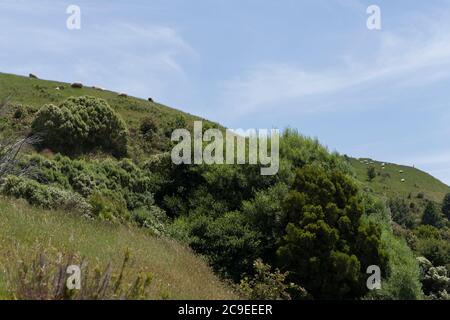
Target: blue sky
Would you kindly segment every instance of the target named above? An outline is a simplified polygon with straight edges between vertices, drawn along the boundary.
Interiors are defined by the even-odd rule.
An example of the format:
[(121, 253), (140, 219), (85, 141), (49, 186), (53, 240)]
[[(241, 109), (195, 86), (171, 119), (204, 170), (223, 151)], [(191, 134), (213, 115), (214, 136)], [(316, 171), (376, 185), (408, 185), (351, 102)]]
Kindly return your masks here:
[[(100, 0), (94, 1), (0, 0), (0, 71), (26, 75), (32, 71), (42, 78), (71, 82), (78, 81), (145, 98), (150, 96), (167, 105), (217, 121), (231, 128), (297, 128), (304, 134), (317, 137), (332, 150), (358, 157), (367, 157), (419, 167), (450, 184), (450, 24), (450, 1), (440, 0), (372, 0), (276, 0), (163, 0), (137, 1)], [(382, 30), (372, 32), (366, 28), (367, 8), (371, 3), (381, 7)], [(81, 30), (67, 30), (66, 25), (66, 9), (71, 3), (81, 7)]]

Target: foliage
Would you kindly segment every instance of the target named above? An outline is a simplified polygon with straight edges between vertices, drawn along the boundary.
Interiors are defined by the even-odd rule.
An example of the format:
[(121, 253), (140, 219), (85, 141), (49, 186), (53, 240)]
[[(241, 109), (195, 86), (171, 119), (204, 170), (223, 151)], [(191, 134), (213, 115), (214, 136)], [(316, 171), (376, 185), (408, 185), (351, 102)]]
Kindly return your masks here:
[(419, 263), (421, 271), (421, 278), (423, 283), (424, 289), (425, 294), (431, 299), (436, 300), (450, 300), (450, 274), (445, 266), (434, 267), (430, 261), (423, 257), (418, 257), (417, 259)]
[(278, 252), (283, 269), (291, 272), (291, 276), (294, 282), (303, 284), (305, 289), (316, 298), (348, 298), (362, 296), (366, 290), (364, 281), (366, 268), (371, 265), (385, 266), (385, 254), (381, 249), (381, 231), (375, 223), (362, 224), (361, 220), (364, 210), (356, 185), (340, 171), (334, 170), (329, 171), (317, 166), (308, 165), (298, 171), (294, 185), (284, 204), (286, 231), (282, 244)]
[(69, 98), (58, 106), (52, 105), (46, 105), (39, 110), (32, 124), (32, 132), (42, 137), (41, 146), (50, 148), (55, 151), (63, 152), (67, 154), (74, 154), (92, 150), (100, 147), (107, 151), (111, 151), (114, 155), (121, 156), (126, 154), (127, 142), (127, 131), (125, 123), (122, 119), (108, 104), (105, 100), (93, 97), (86, 96), (84, 97), (73, 97)]
[[(91, 214), (102, 219), (114, 221), (128, 221), (131, 217), (131, 212), (137, 209), (147, 210), (150, 212), (155, 210), (154, 192), (158, 189), (158, 180), (151, 172), (143, 170), (128, 159), (117, 160), (108, 158), (101, 160), (73, 160), (65, 156), (57, 155), (52, 160), (39, 155), (34, 155), (22, 160), (21, 166), (33, 165), (34, 173), (29, 182), (38, 190), (45, 193), (53, 192), (44, 190), (65, 190), (71, 194), (79, 195), (83, 203), (89, 202), (91, 206)], [(6, 193), (27, 199), (30, 203), (43, 206), (47, 208), (54, 208), (42, 199), (35, 199), (34, 193), (30, 191), (29, 193), (21, 192)]]
[(149, 288), (152, 282), (153, 274), (149, 273), (144, 273), (138, 274), (132, 283), (124, 283), (124, 274), (127, 270), (130, 258), (128, 252), (124, 258), (120, 270), (118, 274), (114, 274), (112, 270), (112, 265), (109, 263), (103, 271), (97, 267), (90, 271), (86, 263), (83, 259), (79, 264), (81, 271), (81, 289), (68, 289), (66, 284), (69, 276), (66, 272), (68, 266), (76, 264), (72, 256), (66, 257), (58, 262), (52, 263), (46, 259), (45, 254), (39, 254), (37, 258), (29, 265), (22, 261), (19, 262), (16, 277), (10, 281), (10, 289), (15, 299), (26, 300), (110, 300), (114, 299), (127, 300), (147, 299), (149, 295)]
[(17, 198), (22, 198), (27, 200), (30, 204), (49, 209), (61, 209), (73, 212), (86, 216), (90, 216), (92, 211), (91, 206), (79, 195), (75, 193), (54, 187), (46, 186), (42, 185), (35, 181), (25, 178), (21, 178), (11, 175), (6, 177), (0, 190), (3, 194)]
[(381, 245), (384, 251), (387, 255), (388, 261), (386, 266), (381, 268), (382, 275), (381, 290), (374, 290), (367, 294), (365, 298), (369, 299), (412, 300), (422, 299), (423, 296), (421, 286), (419, 268), (418, 264), (412, 251), (408, 246), (405, 240), (394, 235), (392, 230), (391, 217), (389, 210), (384, 205), (381, 201), (370, 196), (365, 198), (366, 213), (363, 218), (363, 222), (371, 221), (377, 224), (382, 230), (381, 239)]
[(430, 261), (433, 265), (442, 266), (450, 266), (450, 245), (449, 241), (450, 237), (450, 233), (447, 228), (443, 228), (439, 229), (430, 225), (422, 225), (414, 230), (414, 234), (416, 235), (417, 239), (415, 248), (419, 255), (424, 257)]
[(376, 170), (374, 166), (369, 166), (367, 169), (367, 176), (369, 181), (372, 181), (376, 176)]
[(251, 278), (247, 277), (242, 278), (240, 283), (240, 287), (244, 294), (251, 300), (279, 300), (304, 299), (308, 297), (308, 295), (305, 289), (293, 283), (286, 283), (288, 274), (288, 272), (282, 274), (277, 268), (273, 273), (271, 270), (271, 265), (265, 264), (259, 259), (254, 262), (255, 275)]
[(444, 198), (443, 201), (442, 208), (442, 212), (449, 221), (450, 219), (450, 193), (447, 193)]
[(404, 227), (408, 228), (412, 228), (415, 226), (415, 222), (411, 212), (410, 207), (404, 199), (396, 198), (394, 199), (389, 199), (387, 203), (392, 215), (392, 220)]
[(189, 244), (195, 251), (206, 256), (216, 271), (237, 281), (240, 279), (242, 274), (251, 272), (253, 262), (258, 256), (259, 245), (256, 232), (246, 223), (245, 218), (238, 212), (229, 212), (216, 219), (202, 215), (194, 215), (182, 220), (187, 225)]
[(441, 212), (439, 211), (434, 203), (430, 201), (428, 201), (425, 208), (422, 219), (422, 223), (425, 225), (430, 225), (435, 227), (440, 228), (444, 226), (444, 220)]

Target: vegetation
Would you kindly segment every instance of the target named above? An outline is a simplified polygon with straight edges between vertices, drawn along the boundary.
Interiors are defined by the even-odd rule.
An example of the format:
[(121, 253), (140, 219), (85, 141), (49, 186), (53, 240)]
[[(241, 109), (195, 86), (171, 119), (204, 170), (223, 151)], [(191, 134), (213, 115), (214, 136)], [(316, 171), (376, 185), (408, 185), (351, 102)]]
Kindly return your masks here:
[[(305, 137), (291, 129), (284, 130), (280, 139), (280, 169), (276, 176), (260, 176), (260, 165), (174, 165), (170, 159), (171, 131), (178, 128), (192, 129), (192, 122), (198, 118), (155, 103), (92, 88), (72, 88), (66, 84), (0, 74), (0, 96), (10, 96), (0, 120), (0, 141), (25, 136), (39, 135), (40, 141), (16, 150), (13, 158), (0, 148), (0, 168), (8, 168), (0, 177), (0, 192), (8, 198), (0, 198), (0, 246), (4, 249), (0, 256), (0, 297), (51, 299), (136, 298), (237, 298), (241, 296), (254, 299), (400, 299), (446, 298), (445, 287), (438, 283), (450, 264), (450, 235), (447, 211), (449, 187), (417, 169), (363, 159), (358, 160), (331, 153), (316, 140)], [(85, 292), (66, 292), (57, 273), (70, 259), (92, 263), (95, 273), (87, 271)], [(366, 285), (367, 266), (378, 265), (382, 272), (382, 290), (369, 291)], [(240, 296), (219, 280), (211, 271), (240, 287)], [(427, 259), (433, 267), (422, 268), (417, 256)], [(15, 260), (21, 260), (20, 274), (13, 272)], [(206, 121), (203, 129), (222, 126)], [(131, 252), (130, 258), (123, 260), (123, 252)], [(437, 208), (442, 203), (442, 214)]]
[[(33, 207), (20, 201), (0, 198), (0, 245), (2, 249), (0, 253), (0, 300), (19, 294), (15, 288), (29, 282), (35, 274), (31, 271), (20, 282), (16, 281), (22, 260), (26, 267), (30, 268), (38, 261), (40, 256), (45, 257), (47, 271), (45, 276), (53, 278), (56, 268), (61, 264), (66, 264), (71, 257), (74, 263), (84, 261), (89, 271), (89, 279), (95, 279), (97, 269), (102, 276), (110, 263), (112, 280), (120, 274), (120, 270), (124, 260), (124, 254), (128, 252), (130, 257), (121, 280), (123, 289), (133, 285), (139, 274), (143, 280), (147, 274), (152, 274), (152, 281), (148, 289), (148, 299), (234, 299), (238, 298), (232, 289), (218, 279), (203, 260), (195, 256), (190, 249), (169, 239), (152, 237), (146, 230), (81, 218), (75, 215), (59, 211), (49, 211)], [(37, 284), (34, 280), (31, 284)], [(95, 287), (95, 282), (91, 284)]]
[(438, 228), (443, 227), (444, 223), (444, 219), (441, 212), (438, 210), (436, 206), (433, 202), (429, 201), (426, 206), (424, 212), (422, 219), (422, 224), (426, 225), (430, 225)]
[(102, 147), (105, 151), (110, 151), (114, 154), (120, 156), (126, 154), (127, 144), (127, 130), (124, 122), (120, 116), (111, 108), (105, 100), (87, 96), (85, 97), (70, 97), (58, 106), (52, 104), (43, 106), (38, 112), (31, 125), (32, 133), (41, 136), (42, 140), (39, 144), (41, 148), (49, 148), (54, 151), (61, 152), (68, 154), (77, 154)]

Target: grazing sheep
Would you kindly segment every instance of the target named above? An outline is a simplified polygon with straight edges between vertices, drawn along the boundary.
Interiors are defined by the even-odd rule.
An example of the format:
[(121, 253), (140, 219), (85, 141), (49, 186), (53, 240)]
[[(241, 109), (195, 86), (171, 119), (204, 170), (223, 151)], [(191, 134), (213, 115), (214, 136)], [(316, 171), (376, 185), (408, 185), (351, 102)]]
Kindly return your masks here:
[(54, 89), (59, 91), (60, 89), (61, 88), (57, 87)]
[(38, 79), (38, 77), (34, 74), (30, 73), (29, 75), (29, 79), (30, 78)]
[(405, 179), (401, 179), (401, 182), (405, 183), (403, 182), (407, 181)]
[(83, 84), (78, 82), (74, 82), (76, 83), (72, 83), (71, 86), (73, 88), (83, 88)]
[(404, 171), (403, 170), (399, 170), (399, 173), (404, 173)]
[(384, 167), (385, 167), (386, 163), (382, 163), (381, 166)]
[(128, 95), (124, 93), (119, 93), (118, 96), (121, 97), (127, 97)]

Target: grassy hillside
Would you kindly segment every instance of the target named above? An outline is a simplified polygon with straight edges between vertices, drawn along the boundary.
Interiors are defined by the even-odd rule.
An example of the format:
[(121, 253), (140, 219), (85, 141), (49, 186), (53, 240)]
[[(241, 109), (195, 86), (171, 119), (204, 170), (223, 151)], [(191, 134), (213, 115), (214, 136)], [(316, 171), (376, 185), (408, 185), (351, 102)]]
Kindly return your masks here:
[[(124, 280), (130, 285), (141, 271), (154, 273), (151, 298), (205, 299), (236, 298), (235, 294), (215, 277), (206, 263), (184, 246), (166, 238), (174, 237), (205, 257), (214, 271), (238, 284), (247, 274), (250, 278), (242, 290), (249, 297), (260, 299), (310, 295), (315, 298), (360, 298), (366, 295), (366, 270), (362, 261), (374, 261), (391, 271), (386, 280), (388, 290), (381, 294), (390, 299), (413, 299), (422, 297), (417, 263), (405, 241), (393, 248), (394, 239), (385, 204), (374, 197), (362, 197), (362, 189), (380, 196), (409, 198), (408, 204), (394, 212), (401, 227), (400, 212), (418, 222), (426, 199), (440, 202), (449, 188), (434, 178), (416, 169), (365, 159), (353, 159), (330, 153), (317, 141), (303, 136), (294, 130), (285, 130), (281, 138), (280, 174), (276, 176), (261, 176), (258, 165), (235, 165), (175, 166), (166, 152), (171, 148), (170, 133), (181, 126), (190, 129), (196, 117), (153, 102), (94, 88), (72, 88), (69, 84), (4, 74), (0, 74), (0, 99), (7, 97), (7, 103), (0, 102), (0, 140), (7, 142), (8, 134), (28, 133), (33, 122), (33, 132), (44, 140), (24, 150), (1, 180), (1, 194), (25, 200), (39, 208), (56, 209), (50, 212), (31, 207), (18, 200), (0, 199), (0, 272), (0, 297), (5, 297), (9, 278), (16, 273), (15, 264), (22, 260), (31, 266), (37, 254), (42, 253), (56, 261), (60, 254), (81, 256), (102, 270), (110, 263), (119, 269), (126, 251), (130, 252), (134, 263)], [(298, 216), (310, 205), (327, 212), (334, 207), (342, 219), (324, 219), (317, 213), (299, 221)], [(336, 268), (335, 253), (348, 266), (355, 256), (360, 267), (342, 276)], [(324, 225), (341, 236), (331, 244), (325, 243), (322, 231)], [(314, 245), (309, 245), (302, 240), (305, 229), (314, 234)], [(322, 257), (320, 270), (303, 266)], [(417, 250), (426, 257), (430, 257), (425, 243), (418, 243)], [(70, 99), (62, 107), (61, 102), (72, 96), (92, 96), (106, 100), (113, 110), (102, 100), (88, 97)], [(367, 169), (372, 166), (376, 169), (374, 179), (367, 181)], [(17, 275), (14, 282), (20, 297), (22, 276)], [(445, 252), (432, 263), (447, 264)], [(287, 282), (295, 284), (297, 292), (287, 292)], [(360, 186), (347, 176), (353, 171), (358, 179)], [(273, 265), (290, 272), (284, 275), (275, 270)], [(316, 197), (322, 190), (335, 196)], [(101, 276), (84, 282), (98, 284)], [(266, 280), (275, 292), (266, 292)], [(204, 126), (223, 127), (207, 121)], [(367, 227), (373, 223), (379, 224), (380, 228)], [(329, 253), (324, 255), (323, 247), (329, 248)], [(258, 258), (267, 264), (261, 268)], [(334, 190), (351, 190), (342, 194)], [(40, 107), (50, 103), (57, 106)], [(317, 161), (321, 166), (310, 166)], [(358, 242), (353, 242), (358, 231)]]
[(98, 265), (103, 269), (110, 261), (115, 270), (119, 269), (126, 251), (130, 251), (132, 263), (125, 282), (131, 281), (136, 274), (143, 271), (153, 273), (154, 277), (151, 286), (151, 298), (158, 299), (164, 298), (179, 299), (232, 299), (236, 297), (228, 287), (219, 281), (204, 261), (193, 254), (191, 250), (170, 240), (160, 239), (149, 236), (145, 229), (140, 229), (118, 225), (112, 225), (96, 221), (91, 221), (63, 213), (47, 211), (31, 207), (21, 202), (0, 198), (0, 298), (7, 298), (5, 270), (15, 269), (17, 261), (21, 260), (30, 261), (38, 253), (44, 253), (48, 259), (56, 260), (59, 253), (69, 254), (74, 253), (84, 257), (89, 265)]
[[(72, 88), (71, 84), (0, 73), (0, 99), (8, 98), (8, 104), (13, 106), (6, 115), (2, 115), (0, 122), (0, 132), (4, 129), (25, 130), (29, 128), (36, 112), (45, 104), (53, 104), (58, 105), (69, 97), (90, 96), (101, 98), (107, 101), (110, 106), (119, 113), (126, 123), (130, 134), (130, 157), (141, 159), (149, 154), (154, 154), (167, 150), (171, 133), (174, 128), (178, 128), (177, 123), (180, 119), (186, 123), (182, 126), (191, 129), (194, 120), (202, 120), (204, 126), (221, 127), (217, 124), (209, 121), (158, 103), (129, 96), (121, 96), (116, 92), (92, 87)], [(140, 126), (145, 117), (152, 117), (159, 129), (158, 133), (150, 142), (142, 137), (139, 131)]]
[[(350, 158), (349, 161), (353, 168), (358, 179), (364, 187), (370, 188), (373, 192), (379, 195), (389, 197), (396, 197), (416, 199), (420, 202), (421, 194), (423, 194), (424, 198), (432, 200), (439, 203), (444, 198), (445, 194), (450, 192), (450, 187), (440, 181), (432, 176), (416, 168), (377, 161), (370, 159), (356, 159)], [(367, 169), (371, 166), (375, 167), (376, 177), (371, 181), (368, 180)]]

